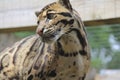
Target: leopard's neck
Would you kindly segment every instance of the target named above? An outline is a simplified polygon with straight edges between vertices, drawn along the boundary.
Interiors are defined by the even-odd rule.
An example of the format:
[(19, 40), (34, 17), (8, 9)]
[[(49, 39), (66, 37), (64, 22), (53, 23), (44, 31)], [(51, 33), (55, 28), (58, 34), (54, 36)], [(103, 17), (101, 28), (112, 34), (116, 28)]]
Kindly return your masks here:
[(75, 31), (71, 31), (71, 32), (62, 36), (58, 42), (58, 49), (59, 53), (63, 56), (76, 56), (79, 52), (83, 50), (83, 47), (77, 33)]

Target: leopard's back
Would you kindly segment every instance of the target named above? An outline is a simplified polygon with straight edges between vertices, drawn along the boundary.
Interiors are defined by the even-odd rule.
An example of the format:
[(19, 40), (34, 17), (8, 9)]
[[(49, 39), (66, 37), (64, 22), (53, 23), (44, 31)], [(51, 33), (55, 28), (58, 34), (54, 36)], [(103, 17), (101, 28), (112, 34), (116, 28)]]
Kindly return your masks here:
[[(4, 80), (11, 80), (15, 79), (17, 80), (22, 80), (22, 78), (20, 79), (20, 76), (23, 76), (23, 73), (25, 76), (25, 72), (23, 72), (28, 70), (25, 70), (26, 67), (26, 69), (30, 69), (30, 68), (33, 62), (35, 57), (39, 52), (38, 50), (40, 49), (37, 49), (41, 46), (41, 42), (39, 40), (38, 36), (34, 35), (35, 36), (30, 36), (19, 41), (14, 44), (13, 46), (9, 47), (0, 53), (0, 79), (2, 80), (6, 79)], [(24, 70), (23, 68), (24, 67)]]

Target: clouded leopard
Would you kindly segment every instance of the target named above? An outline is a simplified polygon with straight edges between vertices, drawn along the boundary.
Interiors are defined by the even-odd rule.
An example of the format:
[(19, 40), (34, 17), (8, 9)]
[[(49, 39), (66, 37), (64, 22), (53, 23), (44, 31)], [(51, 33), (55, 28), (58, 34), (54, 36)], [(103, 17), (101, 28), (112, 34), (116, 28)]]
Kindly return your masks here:
[(83, 22), (81, 20), (78, 13), (73, 9), (69, 1), (70, 0), (57, 0), (59, 1), (50, 4), (46, 6), (40, 11), (36, 12), (36, 15), (38, 19), (38, 26), (36, 30), (36, 34), (32, 36), (30, 36), (19, 41), (10, 47), (6, 48), (5, 50), (0, 53), (0, 80), (85, 80), (85, 77), (89, 68), (90, 62), (90, 54), (89, 47)]

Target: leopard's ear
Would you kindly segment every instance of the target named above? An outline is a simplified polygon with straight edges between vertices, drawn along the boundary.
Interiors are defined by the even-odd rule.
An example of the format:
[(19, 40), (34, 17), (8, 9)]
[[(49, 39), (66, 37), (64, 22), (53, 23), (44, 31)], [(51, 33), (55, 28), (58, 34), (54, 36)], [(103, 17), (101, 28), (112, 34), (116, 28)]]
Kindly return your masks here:
[(71, 11), (73, 10), (71, 4), (69, 0), (58, 0), (59, 3), (66, 8)]
[(35, 15), (38, 17), (40, 13), (38, 10), (36, 13), (35, 11)]

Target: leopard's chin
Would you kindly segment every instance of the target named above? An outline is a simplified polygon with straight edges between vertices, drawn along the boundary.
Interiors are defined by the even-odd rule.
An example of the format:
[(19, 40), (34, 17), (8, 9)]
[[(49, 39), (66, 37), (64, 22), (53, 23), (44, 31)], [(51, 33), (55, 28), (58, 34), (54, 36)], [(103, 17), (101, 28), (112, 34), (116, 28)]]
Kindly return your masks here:
[(44, 36), (40, 36), (40, 40), (45, 43), (50, 43), (48, 44), (55, 42), (55, 36), (46, 36), (48, 37)]

